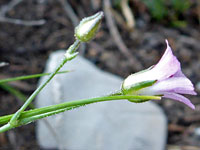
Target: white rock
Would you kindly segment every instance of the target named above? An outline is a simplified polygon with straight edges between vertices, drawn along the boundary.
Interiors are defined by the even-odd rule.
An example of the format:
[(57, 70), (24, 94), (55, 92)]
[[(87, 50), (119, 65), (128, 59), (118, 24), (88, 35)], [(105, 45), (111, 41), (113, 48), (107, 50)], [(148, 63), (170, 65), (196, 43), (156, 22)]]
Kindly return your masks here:
[(197, 82), (196, 87), (197, 91), (200, 91), (200, 82)]
[[(148, 102), (140, 104), (132, 103), (126, 100), (107, 102), (93, 104), (50, 117), (46, 119), (52, 128), (50, 128), (41, 120), (37, 122), (37, 139), (40, 146), (47, 149), (56, 148), (70, 150), (164, 150), (166, 141), (166, 129), (167, 125), (166, 118), (160, 108), (152, 102)], [(101, 96), (120, 89), (122, 79), (112, 74), (100, 70), (87, 60), (81, 57), (78, 57), (73, 60), (64, 66), (62, 70), (74, 70), (73, 72), (57, 75), (38, 96), (36, 102), (37, 107), (41, 107), (68, 101)], [(63, 57), (64, 51), (57, 51), (52, 54), (47, 64), (46, 72), (52, 72), (62, 57)], [(47, 77), (43, 77), (40, 82), (41, 83)]]

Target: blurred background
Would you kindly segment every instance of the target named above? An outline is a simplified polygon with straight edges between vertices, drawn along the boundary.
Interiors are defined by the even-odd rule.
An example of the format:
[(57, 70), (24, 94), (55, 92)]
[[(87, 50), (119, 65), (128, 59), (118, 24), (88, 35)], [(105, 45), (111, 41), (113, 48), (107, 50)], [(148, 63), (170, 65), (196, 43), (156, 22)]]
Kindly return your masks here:
[[(80, 54), (88, 59), (102, 69), (125, 78), (130, 74), (145, 68), (149, 67), (157, 62), (166, 48), (165, 39), (168, 39), (173, 51), (180, 61), (182, 65), (183, 71), (193, 82), (198, 93), (200, 92), (200, 28), (200, 0), (86, 0), (0, 0), (0, 62), (5, 62), (10, 64), (0, 66), (0, 79), (19, 76), (39, 73), (43, 72), (47, 60), (50, 53), (59, 49), (66, 49), (74, 40), (74, 28), (78, 23), (81, 18), (92, 15), (99, 11), (104, 11), (105, 15), (101, 28), (95, 39), (88, 43), (81, 46), (80, 50)], [(182, 104), (173, 101), (163, 100), (158, 103), (163, 109), (168, 119), (168, 137), (166, 150), (175, 148), (178, 150), (186, 149), (195, 150), (200, 149), (200, 101), (199, 96), (189, 97), (196, 106), (196, 110), (194, 111)], [(8, 86), (15, 89), (15, 93), (4, 86), (0, 85), (0, 115), (4, 115), (13, 113), (24, 103), (20, 100), (31, 94), (37, 86), (38, 79), (32, 79), (23, 81), (11, 82)], [(35, 122), (34, 123), (0, 134), (0, 149), (18, 149), (22, 150), (31, 149), (40, 149), (37, 143), (35, 135)]]

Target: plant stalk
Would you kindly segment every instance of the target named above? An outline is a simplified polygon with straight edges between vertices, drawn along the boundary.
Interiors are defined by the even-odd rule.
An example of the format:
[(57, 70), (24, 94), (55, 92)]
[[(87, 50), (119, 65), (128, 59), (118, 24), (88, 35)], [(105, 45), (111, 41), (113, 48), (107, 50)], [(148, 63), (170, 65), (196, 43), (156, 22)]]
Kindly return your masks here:
[[(32, 101), (39, 93), (50, 81), (62, 67), (66, 62), (72, 59), (77, 55), (77, 52), (75, 52), (79, 46), (80, 45), (80, 41), (78, 40), (76, 40), (68, 49), (66, 53), (68, 52), (68, 55), (65, 55), (64, 59), (61, 62), (55, 70), (55, 71), (50, 74), (46, 81), (37, 88), (27, 100), (23, 105), (12, 117), (10, 121), (10, 125), (16, 126), (18, 123), (18, 121), (17, 121), (21, 114), (29, 105)], [(74, 55), (75, 53), (76, 55)]]
[[(88, 104), (100, 102), (118, 100), (131, 99), (131, 102), (135, 102), (136, 103), (141, 102), (139, 103), (144, 102), (152, 99), (156, 100), (160, 100), (162, 98), (159, 96), (148, 96), (130, 95), (119, 95), (115, 96), (106, 96), (88, 99), (79, 100), (67, 102), (55, 105), (44, 107), (22, 112), (21, 117), (20, 115), (19, 121), (17, 126), (23, 125), (34, 121), (42, 118), (56, 114), (69, 110), (77, 108)], [(13, 113), (12, 115), (9, 115), (0, 117), (0, 124), (4, 124), (9, 122), (9, 120), (13, 117)], [(1, 129), (0, 127), (0, 132), (4, 132), (5, 130), (6, 129), (2, 130)], [(8, 130), (10, 129), (9, 127)]]

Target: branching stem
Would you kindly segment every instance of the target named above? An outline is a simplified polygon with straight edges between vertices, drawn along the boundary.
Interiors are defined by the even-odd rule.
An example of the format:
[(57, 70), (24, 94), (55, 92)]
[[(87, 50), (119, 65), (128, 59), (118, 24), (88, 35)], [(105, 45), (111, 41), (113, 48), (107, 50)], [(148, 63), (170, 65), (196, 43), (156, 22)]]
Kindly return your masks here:
[(67, 61), (69, 61), (74, 58), (75, 58), (78, 53), (76, 51), (80, 44), (80, 41), (78, 40), (76, 40), (73, 45), (70, 46), (66, 52), (67, 56), (66, 54), (65, 56), (61, 62), (55, 70), (55, 71), (51, 73), (45, 82), (38, 87), (26, 101), (20, 109), (14, 114), (10, 120), (10, 122), (4, 126), (0, 128), (0, 132), (1, 132), (7, 129), (11, 129), (10, 128), (18, 126), (19, 122), (19, 120), (18, 120), (21, 114), (30, 104), (33, 100), (39, 93), (50, 81), (57, 73)]

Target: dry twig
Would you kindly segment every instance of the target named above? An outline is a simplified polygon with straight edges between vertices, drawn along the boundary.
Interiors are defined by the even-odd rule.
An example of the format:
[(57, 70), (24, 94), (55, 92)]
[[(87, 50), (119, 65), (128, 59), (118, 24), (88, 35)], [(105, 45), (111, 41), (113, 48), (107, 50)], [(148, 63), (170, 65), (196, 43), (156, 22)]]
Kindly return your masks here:
[(46, 21), (44, 19), (38, 20), (34, 20), (28, 21), (19, 19), (15, 19), (6, 17), (1, 17), (0, 15), (0, 22), (4, 22), (9, 23), (20, 25), (29, 26), (39, 26), (45, 24)]
[(113, 19), (110, 9), (111, 7), (110, 0), (104, 0), (104, 10), (106, 19), (110, 32), (111, 35), (114, 40), (115, 43), (119, 49), (125, 56), (128, 60), (130, 65), (135, 65), (135, 67), (138, 71), (139, 70), (143, 68), (141, 64), (137, 59), (135, 56), (133, 59), (133, 56), (129, 51), (125, 44), (124, 43), (116, 26)]
[(24, 0), (13, 0), (11, 1), (6, 5), (2, 6), (0, 10), (0, 22), (5, 22), (19, 25), (30, 26), (37, 26), (45, 24), (46, 21), (44, 19), (38, 20), (29, 20), (31, 21), (19, 19), (10, 18), (6, 17), (6, 13), (13, 9), (13, 8), (21, 2)]
[(133, 30), (135, 26), (135, 21), (134, 16), (128, 4), (128, 1), (130, 0), (121, 0), (121, 6), (122, 12), (125, 18), (126, 18), (126, 22), (129, 29)]
[(2, 17), (5, 17), (7, 12), (9, 12), (11, 10), (17, 5), (24, 0), (13, 0), (8, 3), (8, 4), (1, 7), (0, 14)]
[(61, 4), (64, 10), (72, 22), (74, 26), (74, 27), (78, 25), (79, 21), (78, 17), (77, 17), (72, 8), (68, 2), (67, 0), (59, 0), (59, 1)]
[(168, 145), (167, 148), (167, 150), (199, 150), (200, 148), (200, 147), (195, 146), (183, 145), (185, 146), (172, 145)]

